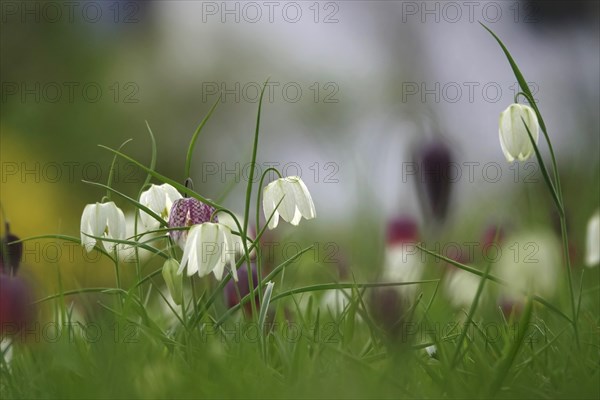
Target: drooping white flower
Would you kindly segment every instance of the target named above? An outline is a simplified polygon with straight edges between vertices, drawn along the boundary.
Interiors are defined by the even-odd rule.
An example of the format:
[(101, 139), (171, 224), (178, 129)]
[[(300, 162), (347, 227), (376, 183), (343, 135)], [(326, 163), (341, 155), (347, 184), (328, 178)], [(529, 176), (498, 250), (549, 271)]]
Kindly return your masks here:
[[(230, 214), (224, 212), (218, 213), (218, 222), (228, 227), (233, 232), (238, 232), (239, 229), (233, 218)], [(244, 248), (243, 243), (241, 236), (233, 234), (232, 238), (237, 257), (241, 257), (245, 256)], [(248, 249), (250, 249), (252, 242), (254, 238), (252, 234), (248, 231), (247, 239), (246, 241)], [(243, 223), (243, 218), (239, 215), (235, 214), (241, 226)], [(254, 257), (255, 252), (254, 248), (250, 253), (250, 257)]]
[(597, 210), (588, 222), (587, 228), (586, 249), (585, 262), (587, 267), (594, 267), (600, 265), (600, 210)]
[[(390, 220), (387, 227), (386, 238), (386, 244), (382, 280), (386, 282), (412, 282), (421, 280), (424, 270), (424, 264), (416, 247), (419, 235), (417, 223), (412, 219), (408, 217), (401, 217)], [(411, 299), (417, 291), (418, 284), (397, 286), (394, 288), (401, 294), (407, 298)]]
[[(180, 193), (172, 186), (166, 183), (165, 184), (159, 185), (152, 184), (149, 189), (141, 193), (139, 202), (161, 217), (163, 220), (168, 221), (171, 208), (174, 202), (182, 197)], [(143, 225), (149, 230), (157, 229), (160, 225), (158, 221), (145, 212), (140, 209), (140, 219)]]
[(497, 272), (497, 276), (507, 282), (509, 286), (502, 286), (502, 298), (512, 301), (522, 302), (524, 293), (536, 295), (546, 298), (553, 296), (556, 292), (562, 259), (561, 250), (561, 244), (555, 235), (549, 231), (532, 231), (514, 235), (506, 240), (506, 245), (502, 249), (501, 256), (494, 268)]
[(308, 220), (316, 217), (315, 207), (311, 196), (306, 186), (299, 176), (289, 176), (289, 177), (277, 179), (266, 186), (263, 190), (263, 210), (267, 221), (273, 212), (273, 217), (268, 225), (269, 229), (274, 229), (278, 224), (280, 215), (286, 221), (294, 225), (298, 225), (302, 217)]
[(526, 160), (534, 153), (534, 149), (526, 129), (523, 123), (524, 120), (536, 144), (539, 138), (539, 131), (538, 120), (535, 111), (529, 106), (516, 103), (511, 105), (500, 114), (499, 125), (499, 135), (501, 147), (505, 157), (508, 162), (513, 162), (516, 158), (520, 161)]
[(218, 223), (205, 222), (191, 227), (188, 234), (180, 266), (177, 273), (180, 275), (187, 265), (187, 275), (190, 276), (197, 272), (200, 277), (206, 276), (212, 271), (217, 279), (221, 280), (226, 264), (230, 267), (234, 280), (238, 280), (237, 272), (235, 266), (235, 251), (232, 238), (231, 230), (225, 225)]
[[(92, 250), (96, 244), (96, 239), (85, 235), (124, 240), (126, 236), (126, 224), (123, 211), (119, 208), (112, 202), (90, 204), (86, 205), (82, 214), (80, 230), (81, 232), (81, 242), (88, 253)], [(103, 246), (108, 252), (112, 252), (117, 243), (105, 241), (102, 241)]]

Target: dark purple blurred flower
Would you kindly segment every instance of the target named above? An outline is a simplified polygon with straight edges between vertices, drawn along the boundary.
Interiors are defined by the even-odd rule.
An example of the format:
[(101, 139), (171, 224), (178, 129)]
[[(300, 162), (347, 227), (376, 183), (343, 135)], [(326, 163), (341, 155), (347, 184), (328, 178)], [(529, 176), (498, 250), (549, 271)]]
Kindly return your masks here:
[(10, 233), (9, 224), (6, 224), (6, 230), (5, 235), (2, 239), (0, 245), (0, 273), (3, 273), (11, 275), (15, 275), (20, 264), (23, 251), (23, 246), (22, 242), (10, 244), (9, 243), (20, 240), (18, 237)]
[(0, 336), (7, 335), (13, 335), (22, 330), (30, 319), (31, 315), (31, 298), (29, 288), (25, 281), (20, 278), (15, 277), (11, 277), (5, 274), (0, 274)]
[(419, 191), (422, 197), (422, 201), (428, 205), (428, 212), (436, 219), (441, 221), (445, 219), (450, 199), (452, 179), (451, 169), (453, 160), (450, 150), (443, 142), (437, 140), (429, 142), (421, 147), (417, 152), (415, 157), (420, 169), (420, 173), (418, 181)]
[[(172, 206), (169, 216), (169, 228), (174, 228), (189, 227), (193, 225), (211, 221), (211, 216), (215, 210), (214, 207), (205, 204), (194, 198), (182, 198), (175, 201)], [(187, 230), (172, 230), (169, 234), (179, 245), (183, 249), (184, 249), (187, 236)], [(218, 222), (216, 215), (212, 222)]]
[(419, 231), (418, 226), (415, 220), (409, 217), (398, 217), (389, 221), (386, 232), (386, 242), (388, 246), (404, 243), (415, 243), (419, 241)]
[(399, 335), (403, 327), (405, 314), (405, 305), (402, 297), (399, 292), (392, 287), (380, 287), (372, 290), (370, 304), (371, 314), (374, 321), (389, 335), (395, 337)]
[[(237, 283), (232, 279), (228, 281), (224, 289), (226, 307), (231, 308), (238, 304), (240, 300), (250, 293), (250, 282), (248, 278), (248, 273), (247, 264), (245, 263), (237, 270), (239, 279)], [(251, 269), (253, 287), (256, 288), (258, 284), (258, 277), (256, 265), (252, 262)], [(251, 313), (252, 309), (252, 303), (249, 301), (243, 305), (248, 313)], [(258, 310), (259, 305), (258, 298), (258, 293), (254, 300)]]

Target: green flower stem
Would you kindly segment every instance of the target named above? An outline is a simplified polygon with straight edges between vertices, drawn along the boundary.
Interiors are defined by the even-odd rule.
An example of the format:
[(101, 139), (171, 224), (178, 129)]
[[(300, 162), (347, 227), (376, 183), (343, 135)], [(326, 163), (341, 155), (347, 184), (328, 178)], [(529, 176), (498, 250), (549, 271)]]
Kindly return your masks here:
[[(257, 193), (256, 212), (256, 231), (258, 232), (260, 229), (260, 218), (261, 198), (264, 180), (268, 172), (273, 171), (281, 178), (282, 176), (280, 172), (274, 167), (270, 167), (264, 171), (261, 177)], [(256, 251), (258, 287), (262, 287), (262, 266), (261, 251), (260, 246), (257, 246)], [(262, 301), (262, 292), (259, 292), (259, 300)], [(276, 207), (275, 211), (278, 209)]]
[(261, 91), (258, 108), (257, 115), (256, 124), (252, 154), (250, 165), (250, 173), (246, 192), (244, 216), (243, 235), (243, 239), (247, 238), (248, 229), (249, 221), (249, 214), (253, 183), (256, 167), (256, 162), (258, 147), (258, 141), (260, 128), (260, 124), (261, 114), (264, 92), (267, 86), (268, 80), (267, 79)]
[[(151, 140), (151, 157), (150, 170), (155, 170), (157, 155), (157, 147), (155, 138), (153, 133), (147, 121), (145, 121)], [(142, 278), (141, 265), (139, 255), (139, 250), (136, 245), (134, 248), (136, 273), (137, 279), (139, 282)], [(137, 241), (142, 237), (138, 235), (138, 228), (139, 212), (140, 211), (136, 210), (134, 216), (134, 236), (133, 241)], [(145, 187), (149, 185), (152, 176), (148, 173), (145, 180), (138, 193), (137, 199), (140, 199), (142, 193)], [(138, 295), (141, 299), (143, 296), (143, 287), (138, 285)]]

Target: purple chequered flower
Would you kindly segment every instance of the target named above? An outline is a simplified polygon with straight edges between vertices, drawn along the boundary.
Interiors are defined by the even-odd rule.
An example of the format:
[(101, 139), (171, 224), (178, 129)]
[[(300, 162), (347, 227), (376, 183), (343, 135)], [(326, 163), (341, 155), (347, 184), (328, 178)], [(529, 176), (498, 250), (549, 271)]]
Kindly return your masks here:
[[(205, 204), (194, 198), (182, 198), (173, 202), (168, 221), (169, 228), (173, 228), (188, 227), (210, 221), (215, 208), (206, 204)], [(188, 230), (174, 230), (169, 233), (182, 249), (184, 249), (187, 238)], [(218, 222), (216, 215), (212, 222)]]

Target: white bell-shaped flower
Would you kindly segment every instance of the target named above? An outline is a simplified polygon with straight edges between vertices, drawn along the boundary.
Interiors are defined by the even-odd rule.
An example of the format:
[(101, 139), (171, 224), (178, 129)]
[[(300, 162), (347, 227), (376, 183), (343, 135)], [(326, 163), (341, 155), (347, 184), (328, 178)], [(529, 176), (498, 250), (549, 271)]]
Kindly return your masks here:
[(539, 137), (539, 131), (538, 120), (535, 111), (529, 106), (515, 103), (512, 104), (501, 113), (499, 121), (499, 135), (501, 147), (505, 157), (508, 162), (513, 162), (516, 158), (520, 161), (526, 160), (534, 153), (534, 149), (526, 129), (523, 123), (523, 119), (537, 145)]
[(597, 210), (588, 222), (587, 231), (585, 261), (586, 266), (590, 267), (594, 267), (600, 265), (600, 210)]
[[(90, 204), (86, 205), (82, 214), (80, 230), (81, 232), (81, 242), (88, 252), (92, 250), (96, 244), (96, 239), (88, 236), (87, 235), (112, 239), (124, 240), (126, 236), (126, 226), (125, 217), (123, 211), (119, 208), (112, 202)], [(112, 252), (117, 243), (104, 241), (102, 243), (104, 247), (108, 252)]]
[[(163, 220), (168, 221), (171, 208), (174, 202), (182, 197), (180, 193), (172, 186), (166, 183), (165, 184), (159, 185), (152, 184), (149, 189), (141, 193), (139, 201), (141, 204), (147, 207), (162, 218)], [(140, 209), (140, 219), (143, 225), (149, 230), (157, 229), (160, 225), (158, 221), (145, 212)]]
[(187, 265), (187, 275), (190, 276), (197, 272), (200, 277), (206, 276), (212, 271), (217, 279), (221, 280), (226, 265), (230, 266), (234, 280), (238, 280), (237, 272), (235, 266), (235, 250), (233, 243), (231, 230), (225, 225), (218, 223), (205, 222), (191, 227), (186, 241), (184, 251), (179, 269), (177, 273), (180, 275)]
[(280, 215), (286, 221), (294, 225), (298, 225), (302, 217), (308, 220), (316, 217), (315, 207), (311, 196), (306, 186), (299, 176), (290, 176), (289, 177), (277, 179), (266, 186), (263, 190), (263, 211), (267, 220), (274, 211), (273, 217), (268, 225), (269, 229), (274, 229), (278, 224)]
[[(413, 282), (421, 280), (424, 272), (424, 263), (416, 246), (419, 240), (419, 230), (416, 221), (409, 217), (392, 218), (387, 225), (385, 255), (381, 279), (386, 282)], [(412, 300), (418, 288), (417, 284), (396, 286), (395, 289), (406, 299)]]
[[(385, 255), (382, 278), (383, 282), (415, 282), (421, 280), (424, 272), (424, 264), (419, 254), (415, 252), (416, 246), (408, 243), (403, 243), (390, 246), (385, 249)], [(408, 299), (412, 299), (415, 295), (418, 288), (418, 284), (412, 284), (408, 285), (397, 286), (394, 288)]]

